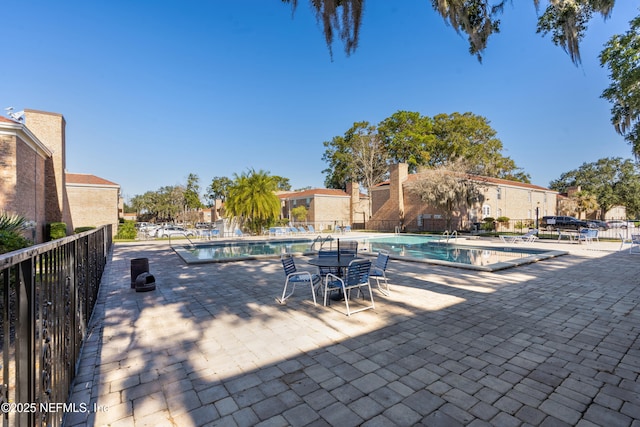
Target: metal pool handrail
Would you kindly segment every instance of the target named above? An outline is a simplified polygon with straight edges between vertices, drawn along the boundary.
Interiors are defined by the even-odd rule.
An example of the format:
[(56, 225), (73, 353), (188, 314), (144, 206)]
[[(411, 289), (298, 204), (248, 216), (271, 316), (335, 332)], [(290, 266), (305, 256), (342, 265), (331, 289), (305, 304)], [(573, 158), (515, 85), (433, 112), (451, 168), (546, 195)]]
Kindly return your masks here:
[(443, 234), (443, 238), (447, 237), (446, 238), (446, 242), (448, 243), (450, 238), (457, 239), (458, 236), (457, 231), (458, 230), (453, 230), (450, 234), (449, 230), (445, 230), (445, 231)]

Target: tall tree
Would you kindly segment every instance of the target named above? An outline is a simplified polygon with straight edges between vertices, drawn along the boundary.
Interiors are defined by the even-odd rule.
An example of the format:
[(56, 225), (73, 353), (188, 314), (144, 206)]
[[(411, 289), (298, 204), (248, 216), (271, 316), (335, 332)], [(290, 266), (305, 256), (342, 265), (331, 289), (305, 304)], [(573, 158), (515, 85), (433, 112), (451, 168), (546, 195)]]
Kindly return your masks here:
[(273, 178), (275, 181), (277, 190), (282, 191), (289, 191), (291, 190), (291, 186), (289, 178), (282, 177), (280, 176), (274, 175)]
[(184, 193), (184, 205), (187, 210), (199, 209), (203, 206), (200, 200), (200, 194), (199, 177), (195, 174), (188, 174), (186, 187)]
[(261, 170), (257, 171), (250, 169), (249, 171), (236, 176), (233, 182), (228, 189), (228, 195), (226, 201), (226, 213), (239, 219), (241, 224), (245, 224), (253, 232), (257, 234), (265, 227), (267, 227), (274, 222), (280, 216), (280, 200), (275, 194), (277, 186), (276, 180), (266, 172)]
[(228, 191), (229, 186), (232, 184), (232, 180), (227, 177), (214, 177), (211, 183), (207, 189), (207, 197), (210, 201), (212, 205), (214, 204), (216, 199), (224, 201), (227, 197)]
[[(553, 43), (561, 47), (567, 52), (574, 63), (578, 64), (580, 60), (579, 44), (587, 29), (588, 23), (595, 13), (607, 18), (610, 14), (616, 0), (549, 0), (549, 4), (539, 18), (537, 31), (544, 35), (551, 33)], [(482, 52), (486, 49), (489, 36), (500, 32), (500, 18), (507, 0), (431, 0), (432, 7), (459, 33), (465, 33), (468, 37), (470, 53), (482, 60)], [(310, 0), (310, 4), (316, 12), (316, 19), (322, 26), (326, 42), (331, 55), (335, 32), (343, 42), (347, 56), (354, 52), (358, 45), (360, 28), (365, 0)], [(291, 4), (294, 12), (299, 0), (282, 0), (282, 2)], [(540, 0), (533, 0), (537, 11), (540, 6)]]
[(510, 158), (502, 155), (503, 146), (501, 141), (497, 138), (497, 132), (490, 126), (490, 122), (484, 117), (469, 112), (461, 113), (456, 112), (451, 114), (439, 114), (433, 117), (433, 129), (436, 141), (426, 165), (431, 167), (448, 163), (460, 159), (465, 159), (464, 164), (470, 168), (467, 172), (473, 174), (515, 180), (530, 183), (530, 177), (516, 166), (515, 162)]
[(325, 183), (327, 187), (345, 189), (347, 182), (358, 182), (369, 190), (376, 184), (383, 181), (388, 168), (387, 161), (387, 153), (375, 126), (370, 125), (368, 121), (357, 122), (342, 136), (335, 137), (329, 142), (323, 143), (327, 148), (322, 158), (329, 163), (329, 167), (323, 171), (327, 176)]
[(389, 117), (380, 122), (378, 126), (378, 131), (384, 141), (390, 162), (395, 163), (407, 163), (410, 172), (415, 172), (418, 166), (424, 165), (428, 163), (436, 140), (433, 130), (433, 119), (423, 116), (419, 112), (398, 111)]
[(613, 104), (611, 111), (612, 116), (611, 121), (615, 129), (632, 147), (632, 152), (636, 159), (640, 159), (640, 15), (630, 22), (630, 30), (622, 35), (614, 35), (608, 42), (600, 55), (601, 66), (609, 68), (611, 84), (603, 92), (601, 96)]
[(451, 230), (453, 215), (464, 208), (468, 208), (482, 198), (480, 187), (475, 181), (471, 180), (465, 170), (469, 168), (464, 166), (462, 162), (454, 162), (449, 164), (421, 170), (417, 180), (411, 182), (408, 187), (410, 191), (419, 196), (423, 202), (440, 210), (444, 216), (447, 230)]
[(616, 205), (629, 206), (631, 211), (640, 206), (640, 195), (637, 191), (640, 187), (640, 175), (637, 165), (630, 159), (624, 159), (619, 158), (604, 158), (592, 163), (585, 163), (577, 169), (563, 173), (560, 178), (551, 182), (549, 188), (561, 192), (566, 192), (569, 187), (579, 187), (584, 191), (594, 195), (601, 210), (601, 220), (607, 212)]

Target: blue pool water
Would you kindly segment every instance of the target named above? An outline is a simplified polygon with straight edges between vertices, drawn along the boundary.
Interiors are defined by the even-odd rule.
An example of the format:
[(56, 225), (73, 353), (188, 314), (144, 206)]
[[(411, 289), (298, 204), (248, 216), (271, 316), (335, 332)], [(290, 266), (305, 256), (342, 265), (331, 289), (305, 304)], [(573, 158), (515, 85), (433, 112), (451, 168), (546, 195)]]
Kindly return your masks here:
[(376, 253), (380, 251), (386, 251), (393, 257), (417, 260), (439, 261), (443, 264), (459, 264), (469, 266), (493, 266), (496, 270), (496, 264), (508, 263), (509, 266), (532, 257), (537, 258), (542, 255), (549, 253), (549, 251), (522, 246), (518, 247), (490, 247), (475, 245), (462, 245), (444, 242), (440, 236), (398, 235), (397, 236), (377, 237), (370, 238), (365, 241), (366, 250)]
[[(355, 239), (343, 238), (339, 240), (358, 240), (360, 253), (375, 253), (386, 250), (392, 258), (454, 266), (458, 267), (493, 271), (564, 254), (565, 252), (539, 250), (527, 246), (511, 247), (489, 247), (476, 245), (445, 243), (440, 236), (416, 235), (395, 235), (377, 236)], [(233, 241), (173, 248), (188, 263), (223, 262), (265, 258), (278, 258), (282, 253), (311, 254), (312, 239), (292, 239), (288, 240)]]

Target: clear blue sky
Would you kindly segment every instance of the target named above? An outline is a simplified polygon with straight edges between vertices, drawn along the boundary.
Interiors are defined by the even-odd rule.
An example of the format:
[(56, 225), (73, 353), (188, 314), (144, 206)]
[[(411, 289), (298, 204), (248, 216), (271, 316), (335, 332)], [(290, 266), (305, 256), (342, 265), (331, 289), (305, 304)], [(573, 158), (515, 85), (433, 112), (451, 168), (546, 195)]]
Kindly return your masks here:
[(630, 148), (610, 125), (610, 105), (599, 96), (609, 82), (606, 70), (599, 67), (598, 54), (611, 35), (624, 32), (639, 9), (635, 1), (619, 0), (609, 21), (596, 16), (581, 47), (583, 64), (576, 68), (562, 50), (535, 33), (536, 15), (532, 0), (518, 0), (504, 10), (502, 32), (491, 39), (482, 64), (468, 53), (467, 40), (445, 24), (426, 0), (366, 1), (359, 48), (351, 57), (344, 56), (342, 44), (335, 44), (333, 62), (307, 0), (301, 0), (293, 20), (290, 7), (277, 0), (189, 1), (133, 1), (27, 0), (3, 5), (2, 20), (3, 58), (0, 70), (0, 107), (27, 108), (62, 113), (67, 121), (67, 168), (69, 172), (93, 174), (120, 184), (126, 198), (168, 185), (185, 184), (189, 173), (198, 174), (202, 190), (217, 176), (231, 177), (252, 168), (289, 178), (293, 188), (324, 186), (323, 142), (343, 133), (356, 121), (378, 122), (399, 110), (417, 111), (424, 115), (469, 111), (487, 118), (503, 143), (505, 153), (530, 175), (534, 184), (545, 186), (565, 172), (607, 156), (630, 157)]

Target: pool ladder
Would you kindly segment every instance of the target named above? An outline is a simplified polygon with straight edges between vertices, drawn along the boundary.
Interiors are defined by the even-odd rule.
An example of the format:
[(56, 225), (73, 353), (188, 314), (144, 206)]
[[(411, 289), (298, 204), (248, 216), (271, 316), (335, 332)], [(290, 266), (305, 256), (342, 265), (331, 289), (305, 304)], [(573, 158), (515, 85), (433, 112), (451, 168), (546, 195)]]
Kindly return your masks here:
[(446, 239), (447, 244), (452, 237), (455, 241), (458, 237), (457, 230), (453, 230), (452, 232), (449, 232), (449, 230), (445, 230), (445, 231), (442, 236), (443, 236), (443, 239), (447, 238)]
[[(184, 232), (184, 237), (189, 241), (192, 247), (194, 247), (196, 246), (190, 238)], [(169, 246), (172, 247), (171, 239), (171, 235), (168, 235), (169, 239)]]
[(318, 250), (322, 249), (323, 245), (328, 241), (333, 241), (333, 237), (330, 235), (323, 237), (322, 235), (318, 235), (313, 241), (310, 246), (309, 251), (313, 251), (316, 244), (316, 243), (320, 243), (320, 246)]

